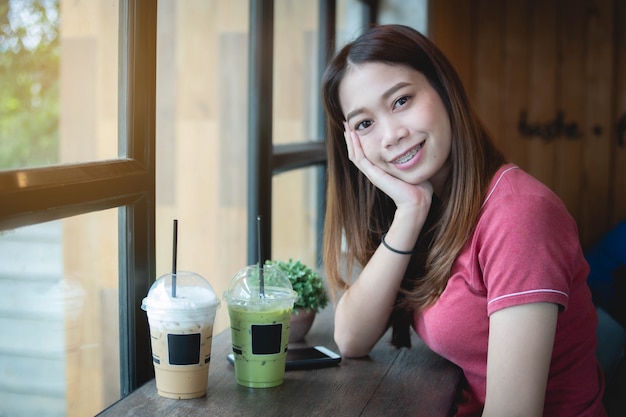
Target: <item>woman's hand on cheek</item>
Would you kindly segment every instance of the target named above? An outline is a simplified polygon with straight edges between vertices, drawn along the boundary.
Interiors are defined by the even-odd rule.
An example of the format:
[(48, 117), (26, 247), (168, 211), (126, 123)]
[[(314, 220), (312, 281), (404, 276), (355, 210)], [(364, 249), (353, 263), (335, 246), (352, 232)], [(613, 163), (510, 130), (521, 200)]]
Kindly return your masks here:
[(383, 170), (371, 163), (366, 157), (361, 144), (360, 139), (355, 131), (350, 129), (347, 123), (344, 122), (344, 136), (348, 151), (348, 157), (354, 164), (373, 184), (377, 186), (377, 180), (387, 174)]
[(366, 156), (363, 150), (358, 134), (353, 130), (344, 121), (344, 135), (348, 151), (348, 157), (361, 172), (378, 188), (394, 200), (395, 204), (399, 209), (403, 206), (429, 207), (432, 200), (433, 188), (431, 184), (427, 181), (418, 185), (412, 185), (393, 176), (371, 162)]

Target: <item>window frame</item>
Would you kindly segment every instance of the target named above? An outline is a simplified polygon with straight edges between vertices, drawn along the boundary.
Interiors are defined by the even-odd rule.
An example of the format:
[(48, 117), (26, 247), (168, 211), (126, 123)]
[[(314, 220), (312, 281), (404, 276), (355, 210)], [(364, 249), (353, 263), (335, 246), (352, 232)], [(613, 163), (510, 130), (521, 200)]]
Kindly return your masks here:
[[(324, 166), (327, 162), (325, 136), (325, 118), (320, 99), (318, 107), (318, 117), (316, 121), (316, 138), (307, 142), (274, 145), (272, 133), (273, 110), (272, 105), (274, 45), (274, 0), (250, 0), (249, 59), (249, 111), (248, 151), (247, 248), (247, 258), (249, 265), (260, 262), (259, 255), (265, 259), (272, 259), (272, 182), (273, 176), (283, 172), (319, 165), (316, 183), (316, 198), (318, 202), (316, 225), (316, 256), (318, 265), (321, 265), (321, 246), (325, 205), (326, 174)], [(336, 0), (319, 0), (318, 63), (318, 87), (320, 86), (323, 73), (334, 52), (336, 19)], [(259, 237), (259, 221), (263, 222), (263, 231)], [(263, 249), (259, 252), (259, 243)]]

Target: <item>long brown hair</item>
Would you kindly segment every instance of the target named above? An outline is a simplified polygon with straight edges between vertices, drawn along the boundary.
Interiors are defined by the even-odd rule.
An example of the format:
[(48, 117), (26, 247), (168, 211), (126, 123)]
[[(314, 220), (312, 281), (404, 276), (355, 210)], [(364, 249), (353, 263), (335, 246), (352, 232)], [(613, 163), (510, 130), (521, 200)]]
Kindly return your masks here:
[[(456, 71), (439, 49), (427, 38), (412, 28), (400, 25), (383, 25), (371, 28), (355, 40), (342, 48), (326, 69), (322, 84), (322, 95), (327, 117), (327, 141), (328, 173), (327, 201), (324, 232), (323, 255), (328, 282), (335, 291), (347, 288), (350, 284), (341, 277), (346, 263), (350, 274), (353, 263), (365, 265), (378, 247), (382, 235), (389, 227), (396, 209), (392, 200), (377, 188), (349, 161), (343, 131), (344, 116), (339, 98), (339, 87), (350, 65), (377, 62), (410, 67), (422, 73), (439, 95), (447, 111), (450, 120), (452, 141), (449, 161), (451, 168), (444, 193), (438, 197), (441, 204), (430, 232), (422, 267), (408, 268), (407, 273), (421, 276), (404, 276), (413, 283), (404, 287), (403, 308), (420, 310), (436, 301), (445, 288), (453, 262), (471, 234), (478, 218), (484, 196), (491, 179), (497, 170), (506, 160), (494, 146), (487, 131), (472, 108)], [(345, 260), (342, 255), (345, 243)]]

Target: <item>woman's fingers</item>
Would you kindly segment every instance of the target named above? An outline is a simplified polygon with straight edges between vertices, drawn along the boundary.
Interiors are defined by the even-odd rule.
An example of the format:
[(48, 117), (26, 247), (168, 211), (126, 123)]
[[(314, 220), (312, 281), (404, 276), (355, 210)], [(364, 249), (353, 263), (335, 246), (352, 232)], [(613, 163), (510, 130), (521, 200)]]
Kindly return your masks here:
[(345, 122), (344, 122), (346, 142), (348, 149), (348, 157), (362, 173), (376, 185), (376, 176), (385, 175), (385, 173), (367, 159), (361, 145), (360, 139), (355, 131), (351, 130)]
[(348, 148), (349, 158), (357, 167), (367, 175), (364, 169), (372, 166), (372, 165), (365, 155), (361, 144), (360, 139), (355, 131), (350, 129), (345, 121), (344, 123), (345, 130), (344, 134)]
[(356, 163), (356, 153), (358, 149), (361, 158), (363, 155), (362, 149), (360, 146), (360, 142), (358, 141), (358, 137), (355, 132), (350, 129), (346, 122), (344, 122), (344, 138), (345, 138), (348, 151), (348, 156), (350, 160)]

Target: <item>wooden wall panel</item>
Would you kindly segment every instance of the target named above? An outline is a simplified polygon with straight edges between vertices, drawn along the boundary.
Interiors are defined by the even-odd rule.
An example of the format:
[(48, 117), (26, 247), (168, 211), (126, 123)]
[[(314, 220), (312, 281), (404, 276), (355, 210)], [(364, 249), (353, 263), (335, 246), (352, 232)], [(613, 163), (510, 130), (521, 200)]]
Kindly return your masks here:
[(614, 94), (615, 102), (615, 108), (613, 116), (612, 142), (612, 187), (611, 191), (612, 197), (610, 219), (612, 225), (621, 220), (626, 220), (626, 52), (626, 24), (626, 2), (617, 0), (614, 14), (615, 36), (615, 58), (616, 62), (615, 69), (615, 90)]
[(475, 5), (475, 26), (483, 28), (474, 33), (473, 62), (473, 91), (481, 93), (474, 95), (474, 102), (477, 110), (486, 125), (494, 132), (500, 130), (500, 110), (504, 97), (501, 93), (502, 87), (503, 61), (502, 57), (503, 45), (503, 37), (502, 2), (494, 2), (487, 0), (478, 0)]
[[(471, 2), (467, 1), (456, 2), (446, 1), (432, 1), (429, 6), (429, 36), (436, 40), (437, 44), (446, 54), (448, 58), (455, 67), (461, 78), (469, 95), (472, 96), (472, 76), (473, 72), (472, 47), (473, 21), (471, 18), (473, 9)], [(445, 16), (445, 19), (441, 19), (440, 16)]]
[(517, 164), (550, 187), (563, 199), (578, 224), (583, 247), (591, 245), (619, 221), (626, 219), (626, 146), (618, 143), (619, 120), (626, 126), (626, 37), (622, 22), (626, 20), (626, 5), (621, 0), (505, 0), (501, 2), (432, 0), (430, 11), (430, 36), (457, 67), (480, 116), (509, 160)]
[[(560, 63), (557, 74), (557, 81), (558, 109), (563, 115), (565, 124), (574, 121), (583, 121), (585, 116), (585, 73), (584, 69), (585, 31), (585, 5), (581, 2), (572, 2), (568, 0), (560, 0), (559, 7), (559, 12), (566, 24), (559, 24)], [(565, 202), (574, 218), (581, 220), (582, 201), (580, 193), (580, 186), (583, 180), (583, 172), (581, 168), (584, 154), (584, 144), (581, 137), (584, 133), (579, 129), (572, 129), (571, 136), (557, 142), (555, 190)]]
[(528, 109), (529, 72), (527, 69), (530, 55), (529, 46), (525, 39), (529, 37), (530, 15), (526, 0), (507, 0), (503, 18), (505, 31), (504, 36), (504, 69), (502, 94), (504, 98), (502, 104), (502, 111), (501, 134), (497, 142), (506, 156), (521, 167), (528, 167), (528, 147), (526, 142), (520, 134), (518, 127), (521, 109)]
[[(557, 51), (556, 41), (557, 35), (556, 29), (557, 25), (555, 2), (540, 0), (535, 0), (529, 3), (532, 7), (531, 14), (530, 55), (529, 67), (530, 74), (528, 120), (533, 121), (547, 122), (553, 118), (557, 111), (556, 106), (556, 83)], [(531, 140), (527, 141), (529, 148), (529, 155), (527, 169), (533, 173), (535, 177), (550, 187), (554, 188), (554, 174), (555, 146), (554, 142), (544, 138), (537, 140)]]
[(586, 121), (587, 127), (583, 165), (584, 175), (584, 182), (581, 195), (583, 199), (582, 219), (579, 226), (583, 240), (592, 241), (600, 238), (609, 227), (609, 184), (611, 175), (610, 168), (610, 133), (612, 122), (613, 64), (614, 53), (613, 44), (613, 21), (612, 16), (614, 0), (597, 0), (587, 9), (586, 68)]

